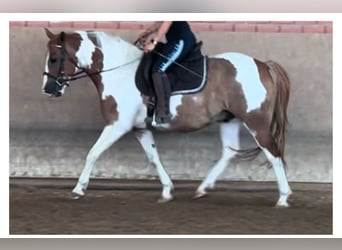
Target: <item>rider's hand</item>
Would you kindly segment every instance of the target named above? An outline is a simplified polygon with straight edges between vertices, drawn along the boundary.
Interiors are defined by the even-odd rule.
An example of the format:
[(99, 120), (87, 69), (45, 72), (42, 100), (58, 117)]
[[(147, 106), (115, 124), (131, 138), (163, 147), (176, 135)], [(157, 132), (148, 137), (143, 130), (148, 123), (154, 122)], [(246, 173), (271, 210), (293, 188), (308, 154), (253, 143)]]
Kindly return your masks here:
[(155, 46), (155, 44), (151, 42), (150, 42), (144, 46), (144, 51), (146, 52), (150, 52), (154, 50)]

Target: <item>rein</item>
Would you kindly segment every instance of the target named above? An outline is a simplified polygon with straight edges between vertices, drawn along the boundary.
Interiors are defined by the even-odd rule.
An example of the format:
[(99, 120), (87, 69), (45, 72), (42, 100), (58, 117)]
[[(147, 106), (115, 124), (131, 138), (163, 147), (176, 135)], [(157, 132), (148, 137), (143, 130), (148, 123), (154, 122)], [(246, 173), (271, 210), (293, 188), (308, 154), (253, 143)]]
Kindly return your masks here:
[[(128, 65), (133, 63), (134, 62), (139, 60), (141, 58), (137, 58), (121, 65), (111, 68), (103, 70), (97, 71), (98, 72), (87, 73), (85, 69), (78, 66), (72, 61), (72, 62), (75, 66), (76, 67), (82, 71), (77, 72), (70, 77), (72, 78), (69, 78), (69, 81), (72, 81), (87, 77), (88, 77), (99, 74), (111, 71), (113, 71), (122, 67), (124, 67)], [(83, 73), (86, 75), (76, 76), (82, 74)]]

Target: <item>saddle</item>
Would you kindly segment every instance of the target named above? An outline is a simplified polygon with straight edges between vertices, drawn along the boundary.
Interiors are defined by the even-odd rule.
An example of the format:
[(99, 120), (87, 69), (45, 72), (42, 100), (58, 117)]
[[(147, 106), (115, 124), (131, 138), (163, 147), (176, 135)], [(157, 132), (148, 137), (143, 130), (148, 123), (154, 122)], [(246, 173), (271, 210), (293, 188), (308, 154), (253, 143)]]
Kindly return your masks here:
[[(201, 50), (202, 42), (199, 42), (189, 54), (181, 61), (172, 64), (166, 73), (170, 82), (171, 88), (171, 95), (184, 94), (193, 94), (201, 91), (205, 87), (207, 75), (207, 57), (202, 55)], [(145, 53), (138, 67), (135, 77), (136, 86), (141, 93), (151, 98), (155, 97), (155, 92), (153, 87), (151, 70), (155, 57), (157, 57), (164, 45), (163, 43), (158, 43), (155, 49), (156, 53)]]

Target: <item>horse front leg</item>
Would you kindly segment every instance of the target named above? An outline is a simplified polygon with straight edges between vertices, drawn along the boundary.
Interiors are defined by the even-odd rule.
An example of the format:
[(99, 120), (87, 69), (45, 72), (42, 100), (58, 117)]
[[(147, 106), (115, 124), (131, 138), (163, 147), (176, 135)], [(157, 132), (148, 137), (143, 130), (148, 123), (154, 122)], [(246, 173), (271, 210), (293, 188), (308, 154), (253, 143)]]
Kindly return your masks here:
[(104, 128), (100, 136), (97, 141), (90, 150), (87, 156), (85, 166), (81, 174), (75, 187), (72, 192), (72, 198), (77, 199), (84, 196), (89, 183), (90, 176), (96, 161), (101, 155), (107, 149), (129, 131), (122, 128), (117, 123), (113, 123), (115, 124), (108, 125)]
[(163, 188), (161, 197), (157, 201), (161, 203), (167, 202), (173, 199), (171, 192), (173, 189), (173, 184), (169, 176), (165, 170), (160, 160), (155, 143), (153, 135), (151, 131), (147, 129), (138, 129), (135, 131), (135, 135), (145, 152), (149, 162), (155, 167), (158, 173)]

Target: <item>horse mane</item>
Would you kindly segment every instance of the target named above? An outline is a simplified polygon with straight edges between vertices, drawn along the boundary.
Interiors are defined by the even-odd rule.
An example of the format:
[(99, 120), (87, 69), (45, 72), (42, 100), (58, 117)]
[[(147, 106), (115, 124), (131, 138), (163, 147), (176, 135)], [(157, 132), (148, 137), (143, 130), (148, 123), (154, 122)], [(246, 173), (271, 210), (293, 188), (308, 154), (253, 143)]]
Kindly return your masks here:
[(88, 36), (89, 37), (95, 39), (99, 47), (102, 48), (107, 42), (116, 43), (123, 45), (125, 47), (127, 47), (125, 49), (136, 51), (140, 51), (141, 52), (138, 47), (137, 47), (132, 43), (124, 39), (119, 36), (115, 36), (105, 32), (101, 31), (88, 31), (86, 32)]
[(90, 39), (94, 39), (93, 40), (95, 43), (96, 44), (100, 47), (102, 47), (102, 41), (101, 37), (105, 35), (105, 33), (104, 32), (96, 31), (87, 31), (87, 34)]
[(105, 32), (101, 31), (76, 31), (75, 33), (81, 36), (81, 40), (89, 41), (97, 48), (101, 51), (106, 61), (111, 63), (106, 67), (110, 68), (125, 64), (130, 61), (141, 58), (144, 52), (131, 43), (118, 36), (115, 36)]

